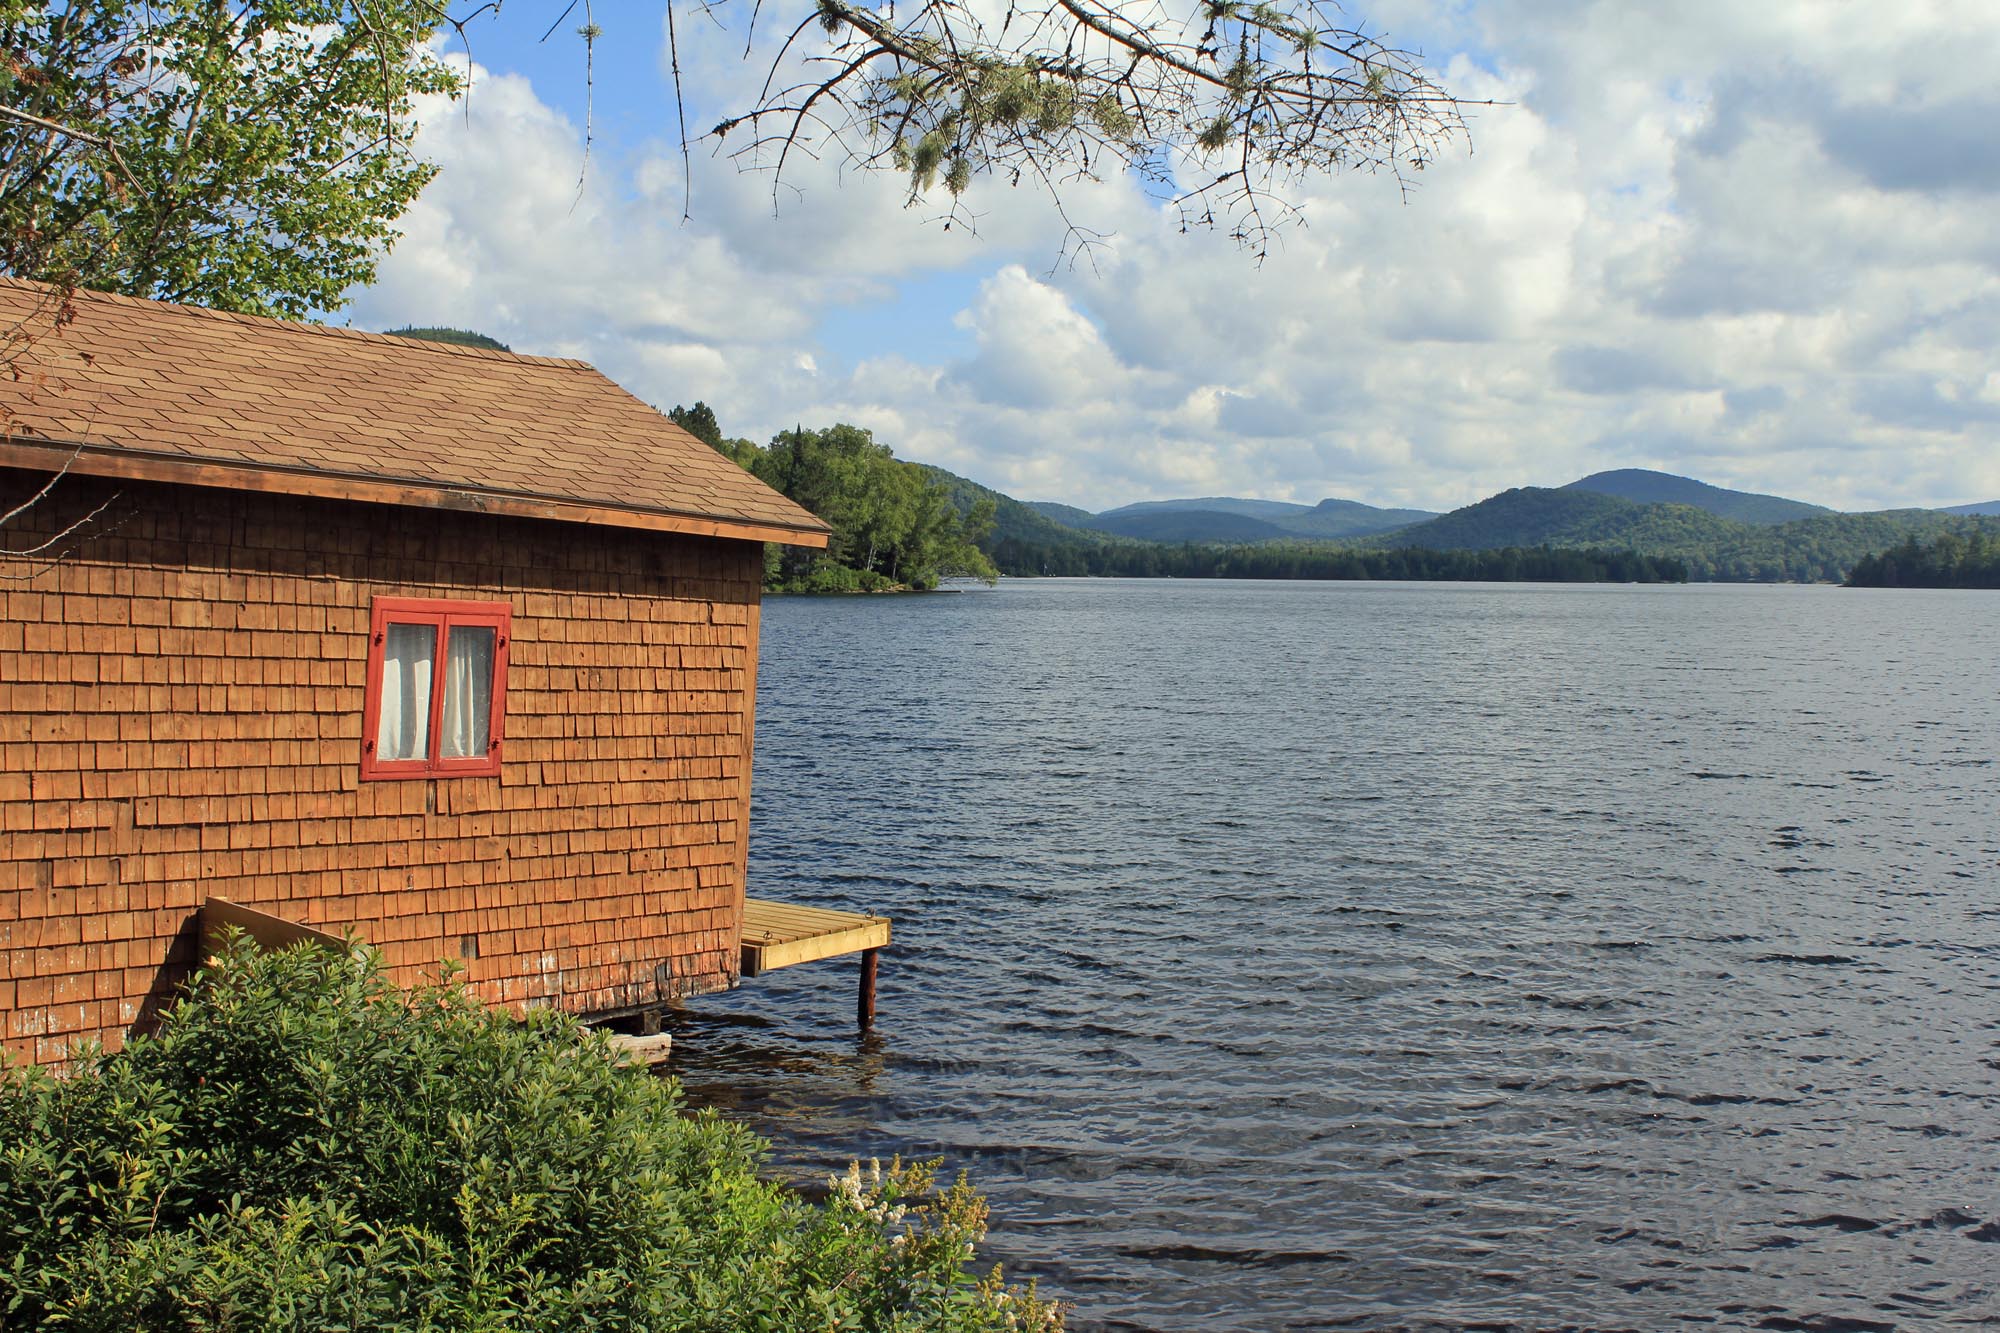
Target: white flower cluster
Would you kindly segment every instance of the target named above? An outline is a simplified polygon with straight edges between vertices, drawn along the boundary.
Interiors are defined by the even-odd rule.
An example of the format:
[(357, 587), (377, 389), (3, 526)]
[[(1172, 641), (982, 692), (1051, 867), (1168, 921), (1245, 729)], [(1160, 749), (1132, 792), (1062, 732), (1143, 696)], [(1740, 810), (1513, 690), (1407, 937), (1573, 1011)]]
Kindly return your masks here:
[(888, 1205), (880, 1196), (883, 1174), (878, 1158), (870, 1158), (865, 1174), (859, 1161), (851, 1163), (846, 1175), (829, 1176), (829, 1185), (835, 1195), (875, 1223), (892, 1224), (902, 1221), (907, 1212), (904, 1205)]

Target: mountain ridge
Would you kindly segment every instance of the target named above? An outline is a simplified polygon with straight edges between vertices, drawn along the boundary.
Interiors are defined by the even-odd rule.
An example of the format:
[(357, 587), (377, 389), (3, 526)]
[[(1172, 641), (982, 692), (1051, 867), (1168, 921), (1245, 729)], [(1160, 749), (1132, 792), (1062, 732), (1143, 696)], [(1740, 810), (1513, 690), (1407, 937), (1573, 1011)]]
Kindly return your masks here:
[(1095, 513), (1052, 501), (1027, 502), (1030, 508), (1068, 527), (1144, 540), (1172, 542), (1254, 542), (1293, 539), (1337, 539), (1387, 531), (1438, 516), (1432, 511), (1382, 508), (1343, 498), (1326, 498), (1313, 505), (1237, 497), (1204, 497), (1185, 499), (1136, 502)]
[[(1000, 540), (1007, 553), (994, 558), (1013, 573), (1166, 574), (1193, 567), (1187, 548), (1245, 547), (1275, 551), (1277, 565), (1293, 558), (1285, 552), (1376, 550), (1628, 549), (1644, 556), (1683, 559), (1695, 580), (1839, 582), (1860, 558), (1907, 541), (1974, 526), (2000, 528), (2000, 518), (1980, 516), (1987, 505), (1847, 513), (1780, 497), (1733, 491), (1669, 474), (1629, 469), (1592, 475), (1562, 488), (1515, 487), (1439, 516), (1423, 511), (1392, 511), (1333, 498), (1311, 508), (1278, 501), (1241, 500), (1239, 504), (1297, 525), (1318, 514), (1337, 521), (1357, 509), (1368, 523), (1386, 524), (1361, 533), (1278, 530), (1277, 523), (1207, 507), (1233, 497), (1143, 502), (1094, 515), (1073, 506), (1006, 501), (1037, 521), (1032, 530), (1017, 523)], [(1667, 489), (1702, 500), (1703, 504), (1635, 500), (1600, 490), (1598, 486)], [(1123, 534), (1098, 526), (1107, 513)], [(1227, 521), (1223, 537), (1207, 520)], [(1709, 506), (1748, 516), (1728, 518)], [(1161, 535), (1147, 539), (1145, 524)]]
[(1834, 511), (1826, 507), (1773, 495), (1721, 488), (1689, 477), (1647, 469), (1629, 468), (1597, 472), (1567, 484), (1562, 489), (1607, 495), (1643, 504), (1662, 503), (1686, 505), (1732, 521), (1756, 524), (1776, 524)]

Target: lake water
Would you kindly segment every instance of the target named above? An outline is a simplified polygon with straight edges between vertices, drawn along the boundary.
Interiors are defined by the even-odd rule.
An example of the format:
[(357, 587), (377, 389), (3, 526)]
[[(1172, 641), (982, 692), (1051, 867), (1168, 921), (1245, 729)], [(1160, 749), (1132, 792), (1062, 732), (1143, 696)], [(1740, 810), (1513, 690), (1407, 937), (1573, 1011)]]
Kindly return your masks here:
[(1608, 587), (1048, 581), (931, 597), (773, 600), (764, 609), (751, 884), (756, 894), (892, 915), (875, 1033), (855, 1036), (853, 959), (795, 967), (693, 1005), (678, 1025), (674, 1067), (691, 1091), (775, 1139), (779, 1169), (803, 1179), (898, 1151), (968, 1168), (996, 1208), (990, 1255), (1074, 1304), (1075, 1329), (1885, 1329), (2000, 1324), (2000, 594), (1777, 587)]

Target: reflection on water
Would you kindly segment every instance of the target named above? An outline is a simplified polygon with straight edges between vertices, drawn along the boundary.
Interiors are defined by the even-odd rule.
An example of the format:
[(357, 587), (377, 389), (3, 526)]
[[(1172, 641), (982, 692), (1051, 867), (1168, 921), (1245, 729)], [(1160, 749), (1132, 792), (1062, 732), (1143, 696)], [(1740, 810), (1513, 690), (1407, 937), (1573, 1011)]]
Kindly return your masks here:
[(675, 1069), (692, 1093), (774, 1138), (780, 1170), (813, 1180), (861, 1155), (937, 1155), (970, 1171), (996, 1204), (992, 1255), (1077, 1303), (1077, 1328), (1751, 1328), (1837, 1330), (2000, 1325), (2000, 670), (2000, 597), (1788, 588), (1590, 588), (1051, 582), (929, 598), (773, 601), (764, 618), (752, 876), (757, 893), (894, 916), (874, 1034), (852, 1031), (854, 960), (789, 968), (690, 1006), (676, 1028)]

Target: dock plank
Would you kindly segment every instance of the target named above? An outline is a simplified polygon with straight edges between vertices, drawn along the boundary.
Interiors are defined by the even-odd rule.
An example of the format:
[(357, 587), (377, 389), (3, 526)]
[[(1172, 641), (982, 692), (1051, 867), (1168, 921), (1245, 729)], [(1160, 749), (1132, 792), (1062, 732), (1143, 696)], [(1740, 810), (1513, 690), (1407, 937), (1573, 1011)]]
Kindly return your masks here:
[(742, 932), (742, 974), (752, 978), (775, 968), (886, 947), (891, 939), (891, 921), (885, 917), (745, 897)]

